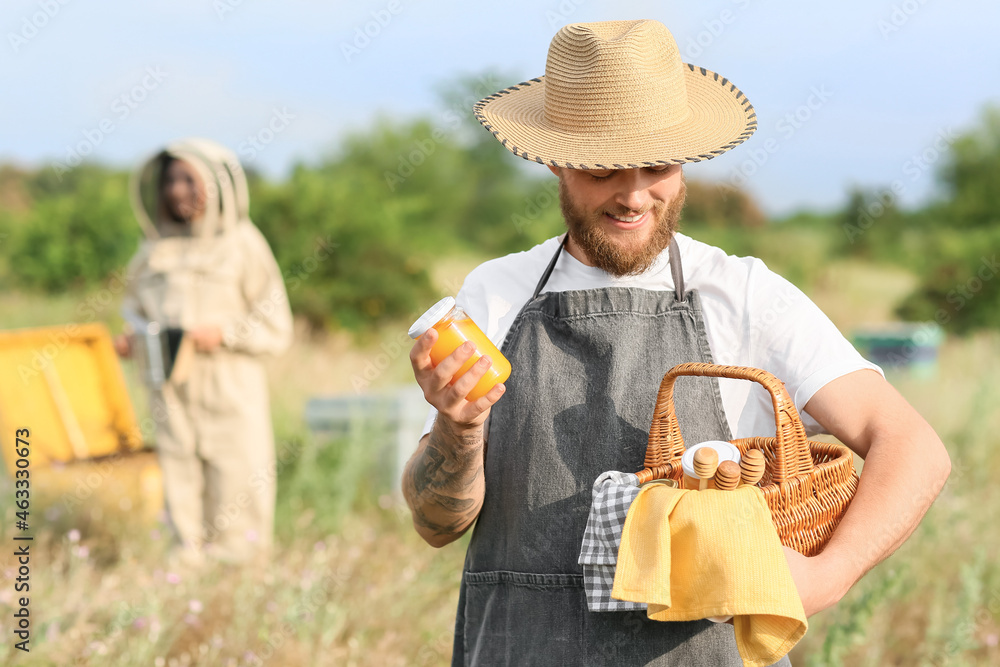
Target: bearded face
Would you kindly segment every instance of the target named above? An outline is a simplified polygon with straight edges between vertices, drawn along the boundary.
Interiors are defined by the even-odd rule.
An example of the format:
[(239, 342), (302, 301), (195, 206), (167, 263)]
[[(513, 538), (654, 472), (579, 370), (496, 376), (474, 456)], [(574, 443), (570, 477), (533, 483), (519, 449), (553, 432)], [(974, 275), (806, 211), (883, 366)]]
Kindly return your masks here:
[[(677, 230), (686, 195), (686, 187), (681, 175), (679, 189), (671, 201), (650, 197), (644, 208), (633, 210), (612, 201), (596, 208), (590, 208), (572, 194), (565, 178), (561, 176), (559, 191), (561, 209), (566, 222), (571, 240), (585, 253), (591, 264), (617, 277), (640, 274), (648, 269), (670, 242)], [(641, 220), (648, 211), (650, 218), (634, 229), (628, 229), (631, 220)], [(576, 184), (587, 182), (579, 180), (593, 178), (588, 175), (574, 175)]]

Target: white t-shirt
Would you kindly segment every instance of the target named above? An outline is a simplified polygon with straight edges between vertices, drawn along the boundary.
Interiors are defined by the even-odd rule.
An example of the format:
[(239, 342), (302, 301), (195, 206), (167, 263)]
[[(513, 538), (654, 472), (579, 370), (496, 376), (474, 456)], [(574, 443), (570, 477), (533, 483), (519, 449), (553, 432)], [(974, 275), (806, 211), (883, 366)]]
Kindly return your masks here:
[[(828, 318), (802, 291), (767, 268), (760, 258), (729, 256), (722, 250), (677, 233), (686, 290), (698, 289), (708, 341), (715, 364), (762, 367), (784, 382), (809, 435), (822, 432), (822, 427), (804, 411), (804, 406), (824, 384), (859, 369), (872, 369), (882, 374), (881, 368), (864, 359)], [(485, 262), (470, 272), (455, 300), (499, 348), (517, 314), (526, 303), (559, 244), (561, 235), (528, 250)], [(637, 276), (615, 277), (599, 268), (586, 266), (567, 252), (563, 252), (542, 292), (621, 287), (674, 291), (666, 249), (646, 272)], [(719, 383), (724, 409), (734, 437), (775, 437), (774, 412), (769, 394), (760, 384), (721, 377)], [(432, 407), (423, 432), (429, 433), (437, 413)]]

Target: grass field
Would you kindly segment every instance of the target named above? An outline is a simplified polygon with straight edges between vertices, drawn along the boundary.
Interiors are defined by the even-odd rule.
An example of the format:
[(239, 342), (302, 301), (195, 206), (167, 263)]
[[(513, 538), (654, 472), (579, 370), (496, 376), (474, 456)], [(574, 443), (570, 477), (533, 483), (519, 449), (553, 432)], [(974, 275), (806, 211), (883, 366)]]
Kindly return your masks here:
[[(352, 391), (352, 381), (397, 333), (387, 331), (363, 344), (341, 335), (319, 341), (300, 335), (294, 351), (270, 364), (274, 411), (280, 459), (276, 551), (271, 565), (256, 569), (220, 568), (194, 572), (170, 570), (164, 563), (166, 527), (119, 512), (97, 511), (93, 504), (67, 510), (59, 497), (33, 499), (33, 516), (46, 518), (32, 548), (32, 653), (15, 651), (10, 609), (15, 603), (12, 580), (17, 569), (10, 549), (13, 518), (9, 480), (1, 481), (0, 570), (0, 665), (446, 665), (451, 652), (451, 630), (466, 539), (437, 551), (425, 545), (411, 529), (408, 512), (396, 502), (375, 453), (387, 435), (371, 425), (335, 442), (316, 441), (302, 426), (302, 403), (308, 395)], [(837, 607), (813, 617), (808, 635), (790, 654), (794, 665), (1000, 665), (1000, 530), (1000, 500), (996, 479), (1000, 474), (1000, 388), (1000, 336), (983, 335), (966, 339), (951, 339), (942, 347), (939, 376), (931, 381), (898, 375), (889, 378), (938, 431), (952, 455), (953, 472), (947, 486), (911, 539), (893, 556), (866, 576)], [(810, 294), (845, 332), (862, 322), (888, 318), (892, 302), (913, 283), (909, 275), (846, 263), (825, 267)], [(10, 294), (0, 298), (0, 319), (9, 327), (72, 321), (77, 302), (68, 298), (46, 303)], [(408, 381), (409, 367), (405, 351), (394, 355), (372, 383), (373, 390)]]

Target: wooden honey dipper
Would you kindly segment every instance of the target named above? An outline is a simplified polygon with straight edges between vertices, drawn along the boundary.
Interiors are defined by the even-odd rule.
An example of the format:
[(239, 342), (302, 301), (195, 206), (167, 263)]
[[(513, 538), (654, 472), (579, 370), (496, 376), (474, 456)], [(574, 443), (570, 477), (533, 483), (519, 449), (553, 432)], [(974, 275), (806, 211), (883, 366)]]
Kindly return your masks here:
[(718, 467), (718, 455), (715, 449), (709, 446), (705, 446), (697, 450), (694, 455), (693, 462), (693, 468), (695, 473), (699, 479), (699, 490), (704, 490), (708, 488), (708, 483), (714, 476)]
[(715, 476), (715, 485), (717, 489), (726, 491), (735, 489), (739, 484), (741, 477), (741, 466), (733, 461), (726, 460), (719, 464)]
[(749, 449), (741, 458), (740, 466), (742, 483), (751, 486), (755, 485), (762, 479), (765, 469), (765, 459), (763, 453), (757, 449)]

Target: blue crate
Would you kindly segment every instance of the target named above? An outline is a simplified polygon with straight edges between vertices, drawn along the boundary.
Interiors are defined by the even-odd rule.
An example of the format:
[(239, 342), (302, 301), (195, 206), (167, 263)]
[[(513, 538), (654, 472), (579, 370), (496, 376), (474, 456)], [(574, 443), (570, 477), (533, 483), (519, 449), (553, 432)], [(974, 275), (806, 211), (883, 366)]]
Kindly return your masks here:
[(852, 334), (852, 342), (862, 355), (885, 370), (904, 371), (918, 377), (931, 378), (936, 376), (938, 368), (938, 356), (939, 348), (944, 339), (944, 331), (935, 323), (902, 323), (897, 323), (859, 328)]

